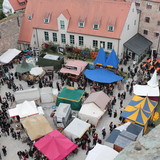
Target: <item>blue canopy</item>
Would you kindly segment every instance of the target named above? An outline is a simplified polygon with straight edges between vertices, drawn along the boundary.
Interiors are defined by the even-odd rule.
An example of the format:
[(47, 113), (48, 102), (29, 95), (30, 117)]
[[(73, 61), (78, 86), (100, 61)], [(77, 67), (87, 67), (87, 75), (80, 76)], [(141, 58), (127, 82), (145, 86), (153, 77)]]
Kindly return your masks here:
[(109, 55), (107, 59), (105, 64), (107, 64), (105, 66), (113, 68), (117, 68), (119, 63), (118, 57), (117, 56), (114, 50), (114, 48)]
[(106, 61), (107, 57), (105, 52), (104, 52), (103, 48), (100, 48), (100, 49), (96, 58), (94, 61), (95, 66), (96, 64), (99, 65), (106, 66)]
[(123, 79), (124, 78), (115, 74), (115, 73), (103, 68), (97, 68), (99, 69), (90, 70), (86, 69), (84, 73), (87, 78), (93, 81), (103, 83), (112, 83)]

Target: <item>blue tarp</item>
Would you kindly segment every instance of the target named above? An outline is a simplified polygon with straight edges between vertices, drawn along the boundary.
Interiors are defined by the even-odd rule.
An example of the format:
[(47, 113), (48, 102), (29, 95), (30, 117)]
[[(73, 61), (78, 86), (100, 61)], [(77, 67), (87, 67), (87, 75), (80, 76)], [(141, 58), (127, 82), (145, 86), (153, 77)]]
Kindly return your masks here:
[(107, 67), (117, 68), (119, 63), (118, 57), (117, 56), (114, 50), (114, 48), (109, 55), (107, 59), (105, 64), (106, 64)]
[(99, 65), (106, 66), (106, 62), (107, 58), (106, 54), (103, 49), (104, 48), (100, 48), (100, 49), (96, 58), (94, 61), (94, 65), (97, 65), (95, 64)]
[(112, 83), (123, 79), (123, 77), (119, 76), (112, 72), (106, 69), (102, 68), (97, 68), (99, 69), (90, 70), (86, 69), (84, 73), (87, 78), (93, 81), (103, 83)]

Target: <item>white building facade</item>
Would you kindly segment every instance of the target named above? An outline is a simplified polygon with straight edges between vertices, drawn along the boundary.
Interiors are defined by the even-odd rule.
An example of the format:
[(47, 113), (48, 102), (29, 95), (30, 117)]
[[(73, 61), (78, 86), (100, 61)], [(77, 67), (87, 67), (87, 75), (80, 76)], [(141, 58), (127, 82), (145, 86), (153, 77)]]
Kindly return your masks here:
[[(138, 32), (139, 16), (139, 14), (136, 9), (135, 3), (131, 3), (130, 8), (128, 14), (125, 18), (125, 22), (122, 29), (120, 33), (120, 37), (113, 37), (102, 36), (102, 33), (100, 36), (96, 35), (77, 33), (73, 31), (71, 33), (68, 29), (71, 21), (72, 21), (72, 15), (68, 16), (67, 16), (62, 13), (57, 17), (57, 24), (58, 26), (56, 30), (48, 29), (46, 29), (42, 27), (33, 27), (32, 31), (32, 35), (30, 45), (33, 48), (41, 48), (44, 43), (52, 42), (61, 46), (64, 47), (67, 45), (79, 48), (80, 49), (88, 48), (92, 50), (97, 49), (101, 47), (103, 47), (105, 51), (109, 52), (113, 49), (114, 49), (119, 57), (122, 57), (124, 49), (123, 44), (127, 41)], [(112, 25), (108, 26), (106, 26), (106, 30), (107, 30), (111, 29), (111, 33), (117, 30), (118, 25), (116, 26)], [(93, 28), (90, 28), (90, 30), (95, 30), (95, 27), (97, 27), (96, 30), (97, 30), (101, 27), (102, 23), (99, 23), (99, 25), (94, 25), (93, 23)], [(84, 30), (85, 28), (85, 24), (81, 24), (77, 19), (77, 27), (80, 25), (84, 25)], [(24, 44), (19, 43), (22, 49), (23, 46), (24, 48)], [(50, 19), (49, 18), (46, 22), (49, 23)], [(116, 20), (116, 17), (112, 18)], [(117, 2), (111, 2), (114, 3), (119, 3)], [(129, 3), (127, 2), (122, 2), (125, 3)], [(45, 24), (45, 19), (44, 18), (44, 22)], [(125, 4), (120, 4), (123, 5)]]

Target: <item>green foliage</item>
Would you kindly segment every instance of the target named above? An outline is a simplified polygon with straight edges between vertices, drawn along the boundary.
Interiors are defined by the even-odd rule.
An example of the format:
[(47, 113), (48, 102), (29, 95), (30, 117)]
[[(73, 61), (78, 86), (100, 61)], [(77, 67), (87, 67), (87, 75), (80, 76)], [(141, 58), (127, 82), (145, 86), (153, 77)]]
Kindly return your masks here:
[(1, 11), (0, 12), (0, 20), (6, 17), (4, 13)]

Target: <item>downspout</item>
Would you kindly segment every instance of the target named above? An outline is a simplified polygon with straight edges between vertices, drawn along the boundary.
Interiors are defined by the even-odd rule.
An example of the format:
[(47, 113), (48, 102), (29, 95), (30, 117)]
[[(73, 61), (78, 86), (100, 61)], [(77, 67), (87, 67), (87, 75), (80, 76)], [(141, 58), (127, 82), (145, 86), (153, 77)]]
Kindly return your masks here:
[(39, 44), (38, 37), (37, 28), (36, 30), (36, 34), (38, 47), (39, 49)]

